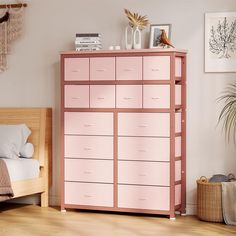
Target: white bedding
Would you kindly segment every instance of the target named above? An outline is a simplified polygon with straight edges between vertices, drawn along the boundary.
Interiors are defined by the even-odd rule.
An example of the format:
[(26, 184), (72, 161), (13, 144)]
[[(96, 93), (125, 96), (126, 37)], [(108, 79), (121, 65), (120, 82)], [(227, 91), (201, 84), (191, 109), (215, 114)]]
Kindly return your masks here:
[(39, 163), (37, 160), (31, 159), (26, 159), (22, 158), (14, 159), (0, 158), (4, 160), (7, 166), (11, 181), (17, 181), (35, 178), (39, 177), (40, 168)]

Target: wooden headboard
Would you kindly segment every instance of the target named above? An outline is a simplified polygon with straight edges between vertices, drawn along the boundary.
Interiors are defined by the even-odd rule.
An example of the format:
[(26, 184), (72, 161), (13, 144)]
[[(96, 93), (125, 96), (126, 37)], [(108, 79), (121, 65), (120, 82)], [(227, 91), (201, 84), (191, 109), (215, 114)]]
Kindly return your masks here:
[(25, 124), (29, 127), (32, 132), (27, 142), (31, 142), (34, 146), (34, 150), (35, 149), (33, 158), (39, 161), (41, 167), (47, 166), (51, 166), (52, 134), (52, 108), (0, 108), (0, 124)]
[(33, 158), (38, 160), (40, 164), (40, 174), (39, 178), (27, 180), (13, 182), (11, 183), (13, 190), (14, 194), (14, 198), (19, 197), (40, 193), (41, 195), (41, 206), (48, 207), (48, 199), (49, 187), (52, 182), (52, 117), (52, 108), (0, 108), (0, 124), (26, 124), (30, 129), (32, 133), (29, 137), (28, 142), (30, 142), (34, 145), (34, 149), (35, 149)]

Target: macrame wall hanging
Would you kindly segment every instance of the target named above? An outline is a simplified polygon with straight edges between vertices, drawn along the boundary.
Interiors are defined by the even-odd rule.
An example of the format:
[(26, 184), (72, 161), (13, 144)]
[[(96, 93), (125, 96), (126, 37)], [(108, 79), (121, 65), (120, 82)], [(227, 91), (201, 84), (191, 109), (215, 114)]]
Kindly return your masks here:
[(23, 27), (23, 23), (24, 9), (27, 5), (27, 4), (20, 3), (18, 4), (10, 4), (0, 5), (0, 10), (1, 8), (0, 15), (0, 72), (4, 72), (7, 68), (7, 56), (10, 52), (10, 48), (13, 42), (21, 35)]

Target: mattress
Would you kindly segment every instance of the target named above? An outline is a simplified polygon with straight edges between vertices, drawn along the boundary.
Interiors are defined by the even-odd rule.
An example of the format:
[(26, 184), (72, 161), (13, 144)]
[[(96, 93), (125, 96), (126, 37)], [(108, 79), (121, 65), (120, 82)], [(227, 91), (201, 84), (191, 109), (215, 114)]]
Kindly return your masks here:
[(16, 159), (12, 159), (0, 158), (4, 160), (7, 166), (10, 178), (12, 182), (15, 181), (27, 180), (28, 179), (37, 178), (39, 177), (40, 167), (39, 163), (37, 160), (31, 159), (26, 159), (22, 158)]

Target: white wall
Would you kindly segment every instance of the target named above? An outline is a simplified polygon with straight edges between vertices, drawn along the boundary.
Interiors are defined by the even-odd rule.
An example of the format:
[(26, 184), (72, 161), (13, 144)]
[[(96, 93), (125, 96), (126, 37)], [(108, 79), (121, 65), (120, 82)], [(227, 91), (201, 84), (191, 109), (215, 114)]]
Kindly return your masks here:
[[(236, 11), (236, 0), (147, 0), (83, 0), (26, 0), (29, 6), (26, 10), (24, 32), (21, 38), (13, 44), (11, 54), (7, 57), (9, 69), (0, 75), (0, 107), (35, 107), (44, 106), (53, 107), (53, 185), (51, 191), (51, 204), (58, 204), (60, 196), (59, 187), (60, 172), (59, 157), (59, 120), (60, 84), (59, 51), (74, 50), (73, 44), (76, 32), (100, 32), (102, 35), (104, 48), (107, 49), (109, 45), (124, 45), (124, 29), (127, 24), (126, 18), (123, 12), (123, 7), (142, 14), (146, 14), (152, 24), (172, 23), (172, 41), (176, 47), (188, 50), (187, 88), (188, 92), (187, 97), (187, 204), (188, 212), (193, 212), (196, 205), (196, 179), (202, 175), (209, 176), (216, 173), (226, 174), (230, 172), (236, 173), (236, 157), (233, 145), (226, 145), (220, 127), (216, 126), (220, 106), (214, 100), (219, 96), (226, 84), (235, 80), (235, 73), (204, 73), (204, 12), (213, 12)], [(148, 42), (148, 29), (143, 34), (145, 47)]]

